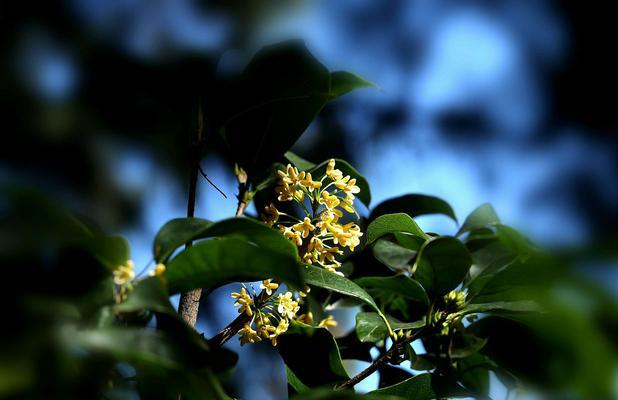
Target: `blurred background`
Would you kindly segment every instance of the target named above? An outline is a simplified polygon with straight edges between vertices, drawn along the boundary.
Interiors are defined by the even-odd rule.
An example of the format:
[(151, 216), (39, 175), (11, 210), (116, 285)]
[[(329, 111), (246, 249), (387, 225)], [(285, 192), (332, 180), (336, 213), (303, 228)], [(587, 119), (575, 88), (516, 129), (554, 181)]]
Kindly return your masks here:
[[(609, 5), (570, 1), (464, 0), (324, 1), (75, 0), (36, 2), (24, 0), (0, 5), (2, 25), (0, 73), (3, 140), (0, 150), (0, 183), (25, 185), (37, 188), (100, 224), (107, 231), (127, 235), (138, 271), (151, 261), (151, 242), (159, 227), (170, 219), (186, 214), (188, 149), (195, 122), (195, 96), (216, 80), (239, 72), (259, 47), (286, 39), (302, 38), (315, 56), (331, 70), (347, 69), (374, 83), (380, 88), (359, 90), (327, 106), (294, 147), (296, 153), (316, 163), (332, 156), (346, 159), (368, 178), (374, 203), (410, 192), (439, 196), (450, 202), (461, 220), (480, 203), (491, 202), (504, 222), (523, 231), (536, 243), (558, 250), (586, 249), (593, 243), (611, 253), (618, 239), (618, 117), (613, 97), (618, 90), (617, 63), (611, 45), (618, 32)], [(231, 390), (242, 398), (284, 398), (286, 394), (284, 366), (269, 346), (244, 347)], [(216, 141), (201, 165), (212, 181), (227, 195), (227, 200), (203, 180), (199, 186), (196, 216), (213, 220), (232, 216), (236, 208), (234, 176), (224, 152)], [(210, 337), (237, 315), (225, 287), (212, 294), (201, 308), (198, 329)], [(582, 270), (618, 300), (618, 269), (616, 263), (601, 257), (590, 257), (580, 264)], [(423, 228), (444, 233), (455, 233), (454, 222), (437, 216), (420, 220)], [(341, 315), (340, 334), (352, 328)], [(496, 398), (504, 398), (497, 383), (491, 390)], [(364, 391), (378, 383), (369, 379)], [(354, 372), (364, 365), (350, 365)]]

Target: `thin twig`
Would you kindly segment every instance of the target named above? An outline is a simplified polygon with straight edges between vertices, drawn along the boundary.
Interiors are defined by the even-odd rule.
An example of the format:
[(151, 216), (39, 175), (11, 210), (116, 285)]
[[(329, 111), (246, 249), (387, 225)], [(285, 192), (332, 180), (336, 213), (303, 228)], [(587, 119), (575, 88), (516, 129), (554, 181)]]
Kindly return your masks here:
[(389, 350), (370, 364), (367, 368), (337, 387), (335, 388), (339, 390), (351, 388), (366, 378), (377, 370), (382, 365), (392, 361), (399, 355), (404, 346), (419, 338), (424, 329), (420, 329), (409, 337), (404, 337), (404, 339), (393, 344)]
[(205, 172), (202, 168), (200, 164), (198, 162), (198, 169), (201, 175), (206, 179), (208, 183), (212, 186), (226, 199), (227, 199), (227, 197), (225, 193), (211, 181)]

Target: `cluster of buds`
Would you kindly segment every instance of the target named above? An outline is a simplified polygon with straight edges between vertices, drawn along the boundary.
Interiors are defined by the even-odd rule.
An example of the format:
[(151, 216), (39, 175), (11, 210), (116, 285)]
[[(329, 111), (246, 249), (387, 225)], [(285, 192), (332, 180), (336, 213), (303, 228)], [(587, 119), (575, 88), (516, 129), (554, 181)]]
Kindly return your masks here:
[[(116, 286), (116, 290), (117, 294), (116, 299), (118, 303), (122, 302), (126, 299), (128, 292), (132, 290), (136, 279), (135, 268), (134, 262), (132, 260), (128, 260), (120, 265), (116, 266), (112, 272), (113, 281)], [(164, 264), (158, 263), (153, 270), (149, 271), (149, 276), (157, 276), (161, 275), (165, 272), (166, 268)]]
[(338, 269), (342, 264), (335, 257), (343, 254), (343, 249), (348, 248), (351, 252), (359, 245), (362, 234), (359, 226), (352, 222), (344, 224), (339, 223), (345, 212), (357, 215), (353, 202), (360, 189), (356, 184), (356, 180), (348, 175), (344, 176), (341, 170), (335, 168), (335, 159), (330, 159), (324, 175), (315, 179), (309, 172), (301, 171), (289, 164), (284, 171), (278, 171), (279, 179), (275, 190), (278, 195), (277, 199), (281, 202), (293, 201), (299, 204), (305, 213), (305, 217), (301, 220), (291, 215), (281, 212), (272, 203), (265, 208), (265, 213), (262, 217), (267, 224), (277, 227), (285, 237), (292, 241), (299, 249), (301, 258), (305, 263), (318, 265), (333, 273), (343, 275)]
[(440, 335), (448, 335), (452, 328), (461, 322), (461, 315), (459, 312), (466, 306), (466, 292), (454, 290), (444, 296), (442, 300), (442, 304), (439, 310), (433, 313), (431, 317), (431, 325), (441, 330), (440, 331)]
[[(287, 331), (291, 320), (296, 320), (306, 323), (313, 323), (312, 313), (297, 315), (304, 298), (309, 291), (308, 287), (304, 292), (298, 292), (297, 298), (292, 291), (286, 291), (274, 296), (280, 285), (267, 278), (260, 285), (260, 289), (268, 295), (265, 301), (259, 305), (255, 303), (258, 295), (251, 286), (251, 294), (244, 284), (240, 292), (233, 292), (230, 296), (236, 300), (234, 304), (238, 309), (239, 313), (244, 313), (251, 318), (238, 333), (241, 345), (248, 343), (255, 343), (265, 340), (270, 341), (272, 345), (276, 347), (278, 337)], [(329, 327), (336, 326), (336, 322), (331, 316), (318, 323), (318, 327)]]

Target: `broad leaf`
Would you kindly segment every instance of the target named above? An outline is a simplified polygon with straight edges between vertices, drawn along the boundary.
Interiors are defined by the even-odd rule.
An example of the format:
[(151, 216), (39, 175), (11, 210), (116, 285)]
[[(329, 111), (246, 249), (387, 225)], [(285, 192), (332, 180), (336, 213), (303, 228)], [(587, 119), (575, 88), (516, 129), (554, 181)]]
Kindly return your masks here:
[(480, 206), (470, 213), (459, 230), (456, 236), (458, 236), (464, 233), (477, 229), (483, 228), (489, 225), (495, 224), (499, 224), (500, 220), (495, 211), (491, 205), (487, 203)]
[(489, 365), (486, 359), (486, 357), (478, 353), (476, 353), (464, 358), (459, 359), (457, 362), (457, 367), (459, 378), (459, 380), (465, 387), (473, 392), (483, 396), (487, 396), (489, 392), (490, 379), (489, 376)]
[(185, 250), (171, 260), (164, 275), (168, 281), (171, 294), (188, 291), (197, 288), (215, 288), (223, 284), (238, 281), (251, 281), (272, 278), (282, 281), (295, 288), (303, 288), (303, 277), (300, 265), (295, 258), (268, 248), (264, 248), (235, 237), (227, 237), (201, 242)]
[[(371, 201), (371, 194), (370, 187), (365, 177), (346, 161), (341, 159), (335, 159), (335, 168), (341, 170), (344, 177), (348, 175), (352, 178), (356, 179), (356, 186), (359, 186), (360, 192), (355, 196), (368, 208)], [(310, 171), (312, 175), (315, 178), (322, 176), (326, 173), (326, 170), (329, 159), (312, 168)]]
[(375, 258), (390, 268), (396, 271), (410, 271), (410, 261), (416, 256), (417, 252), (404, 247), (385, 239), (378, 239), (372, 248)]
[(295, 257), (297, 253), (296, 247), (276, 230), (259, 221), (246, 218), (231, 218), (214, 223), (205, 220), (194, 218), (178, 218), (170, 221), (163, 226), (155, 238), (153, 251), (155, 259), (159, 262), (165, 262), (177, 248), (189, 241), (213, 237), (235, 237), (244, 239), (266, 249)]
[(377, 218), (372, 222), (370, 224), (367, 229), (367, 242), (368, 244), (372, 243), (381, 237), (388, 234), (393, 234), (399, 232), (409, 233), (418, 236), (422, 238), (426, 238), (426, 235), (408, 214), (401, 213), (397, 213), (395, 214), (389, 214), (383, 215)]
[(532, 301), (520, 300), (522, 301), (501, 301), (486, 303), (469, 304), (461, 311), (463, 314), (480, 313), (505, 312), (541, 312), (542, 310), (538, 304)]
[(317, 165), (305, 159), (290, 151), (287, 151), (284, 155), (286, 159), (292, 163), (297, 168), (302, 171), (310, 170), (316, 166)]
[(369, 392), (369, 394), (374, 394), (398, 396), (403, 399), (416, 400), (428, 400), (442, 398), (454, 398), (469, 397), (470, 393), (459, 385), (434, 375), (425, 373), (413, 377), (394, 385)]
[(422, 247), (414, 267), (414, 276), (425, 289), (429, 293), (438, 296), (444, 295), (458, 286), (466, 275), (471, 265), (471, 257), (465, 246), (457, 239), (450, 237), (439, 237), (428, 242)]
[(289, 332), (279, 338), (277, 348), (284, 361), (286, 368), (290, 370), (297, 381), (293, 386), (297, 391), (301, 391), (303, 386), (314, 387), (326, 385), (333, 386), (346, 380), (348, 376), (343, 366), (336, 341), (326, 328), (293, 327)]
[(365, 277), (357, 279), (355, 282), (362, 287), (368, 289), (374, 289), (398, 294), (412, 301), (421, 303), (427, 305), (429, 304), (429, 299), (422, 286), (415, 280), (402, 275), (398, 276), (388, 277)]
[[(386, 338), (389, 334), (388, 329), (382, 317), (376, 313), (372, 312), (361, 312), (356, 315), (356, 324), (355, 329), (358, 337), (361, 342), (377, 342)], [(386, 317), (393, 330), (407, 329), (417, 329), (421, 328), (425, 325), (424, 321), (418, 321), (410, 323), (406, 323), (398, 321), (391, 317)]]
[(389, 199), (381, 203), (372, 210), (369, 220), (373, 220), (382, 215), (394, 213), (405, 213), (414, 218), (421, 215), (440, 214), (447, 216), (457, 222), (456, 216), (451, 206), (445, 201), (437, 197), (419, 194), (408, 194), (398, 197)]
[[(288, 41), (274, 45), (265, 47), (257, 53), (248, 65), (240, 78), (223, 88), (217, 96), (212, 98), (207, 107), (210, 112), (209, 116), (214, 128), (222, 133), (235, 158), (251, 175), (256, 171), (260, 171), (283, 156), (302, 134), (325, 104), (352, 89), (365, 86), (348, 79), (345, 85), (340, 73), (332, 74), (318, 61), (309, 52), (302, 41)], [(333, 75), (336, 86), (332, 87)]]
[(113, 270), (120, 265), (124, 264), (128, 260), (130, 259), (130, 245), (126, 238), (119, 236), (105, 236), (101, 235), (92, 239), (88, 247), (99, 261), (109, 269)]

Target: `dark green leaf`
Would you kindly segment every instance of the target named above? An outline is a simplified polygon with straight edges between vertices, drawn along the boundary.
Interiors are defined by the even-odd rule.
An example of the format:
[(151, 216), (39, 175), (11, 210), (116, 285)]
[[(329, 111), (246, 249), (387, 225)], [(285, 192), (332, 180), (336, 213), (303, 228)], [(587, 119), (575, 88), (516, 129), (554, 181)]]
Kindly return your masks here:
[(440, 214), (447, 216), (457, 222), (456, 216), (451, 206), (445, 201), (437, 197), (419, 194), (410, 194), (386, 200), (375, 207), (370, 216), (370, 221), (382, 215), (396, 213), (405, 213), (414, 218), (421, 215)]
[[(361, 191), (355, 196), (368, 208), (371, 200), (371, 193), (369, 185), (365, 177), (346, 161), (341, 159), (335, 159), (336, 163), (334, 168), (341, 170), (344, 176), (349, 175), (351, 178), (356, 179), (356, 184)], [(329, 160), (326, 160), (313, 168), (309, 171), (315, 179), (322, 176), (326, 173), (326, 168)]]
[(356, 89), (368, 87), (376, 87), (376, 85), (356, 75), (349, 72), (343, 71), (336, 71), (331, 74), (331, 96), (336, 97), (346, 94)]
[(470, 213), (459, 230), (456, 236), (458, 236), (464, 233), (477, 229), (483, 228), (489, 225), (495, 224), (499, 224), (500, 222), (499, 218), (491, 205), (487, 203), (480, 206)]
[(324, 288), (348, 296), (358, 299), (367, 304), (379, 312), (379, 309), (371, 296), (362, 288), (352, 281), (346, 278), (327, 271), (325, 269), (314, 266), (306, 265), (305, 268), (305, 282), (309, 285)]
[(373, 253), (376, 259), (392, 269), (396, 271), (410, 271), (410, 261), (416, 256), (417, 252), (392, 242), (385, 239), (378, 239), (373, 246)]
[(200, 238), (203, 232), (207, 230), (212, 224), (210, 221), (198, 218), (179, 218), (168, 221), (158, 232), (155, 237), (153, 247), (153, 254), (155, 261), (165, 263), (176, 249), (190, 241)]
[(166, 223), (156, 236), (154, 250), (155, 259), (162, 262), (168, 259), (175, 249), (183, 245), (188, 241), (213, 237), (233, 237), (240, 238), (266, 249), (288, 255), (295, 258), (297, 254), (297, 248), (276, 230), (259, 221), (246, 218), (231, 218), (214, 223), (194, 218), (179, 218)]
[[(361, 312), (356, 315), (356, 332), (358, 337), (361, 342), (377, 342), (384, 339), (388, 336), (388, 329), (382, 317), (376, 313), (372, 312)], [(426, 325), (423, 321), (419, 321), (408, 323), (398, 321), (391, 317), (386, 316), (393, 330), (407, 329), (418, 329)]]
[(303, 386), (295, 384), (296, 391), (304, 386), (315, 387), (326, 385), (333, 386), (346, 380), (348, 377), (342, 364), (336, 341), (328, 331), (323, 328), (296, 327), (279, 338), (277, 348), (286, 366)]
[(251, 281), (272, 278), (282, 281), (295, 288), (303, 288), (303, 278), (301, 267), (296, 258), (268, 248), (264, 248), (235, 237), (227, 237), (201, 242), (182, 252), (170, 262), (164, 276), (168, 279), (170, 294), (187, 291), (197, 288), (215, 288), (223, 284), (238, 281)]
[(111, 270), (115, 269), (130, 259), (130, 246), (126, 238), (119, 236), (106, 236), (100, 235), (100, 236), (93, 238), (88, 247), (101, 263)]
[(367, 239), (368, 245), (381, 237), (388, 234), (393, 234), (399, 232), (409, 233), (423, 238), (427, 238), (425, 234), (409, 215), (402, 213), (397, 213), (395, 214), (389, 214), (383, 215), (377, 218), (372, 222), (370, 224), (367, 229)]
[(240, 78), (224, 88), (208, 105), (209, 117), (215, 129), (222, 133), (229, 146), (234, 152), (234, 158), (252, 175), (255, 171), (259, 171), (281, 158), (292, 146), (302, 134), (325, 104), (352, 89), (361, 85), (348, 78), (346, 85), (339, 73), (333, 77), (336, 85), (332, 87), (332, 77), (330, 72), (310, 54), (302, 41), (288, 41), (264, 48), (257, 53), (249, 64)]
[(378, 389), (368, 394), (375, 394), (399, 396), (404, 399), (415, 400), (428, 400), (442, 398), (454, 398), (469, 397), (470, 393), (458, 384), (447, 381), (443, 378), (430, 374), (420, 374), (389, 387)]
[(422, 247), (414, 267), (415, 271), (414, 276), (427, 292), (437, 296), (441, 296), (456, 288), (460, 284), (470, 268), (472, 260), (468, 251), (464, 245), (457, 239), (450, 237), (439, 237), (428, 242)]
[(402, 275), (398, 276), (388, 277), (365, 277), (357, 279), (355, 282), (362, 287), (369, 289), (378, 289), (398, 294), (410, 300), (427, 305), (429, 304), (429, 299), (422, 286), (417, 281)]
[(476, 353), (482, 349), (485, 345), (488, 340), (481, 338), (468, 334), (464, 334), (457, 338), (456, 343), (453, 344), (453, 348), (450, 354), (451, 358), (455, 359), (464, 358)]
[(542, 310), (536, 302), (523, 300), (521, 301), (499, 301), (487, 303), (468, 304), (461, 312), (465, 314), (478, 313), (507, 312), (541, 312)]
[(287, 151), (284, 155), (287, 160), (289, 161), (300, 170), (303, 171), (314, 169), (313, 168), (317, 165), (301, 157), (290, 151)]
[(464, 358), (459, 359), (457, 363), (457, 368), (460, 382), (468, 389), (479, 395), (486, 396), (488, 395), (490, 382), (488, 364), (485, 356), (477, 353)]

